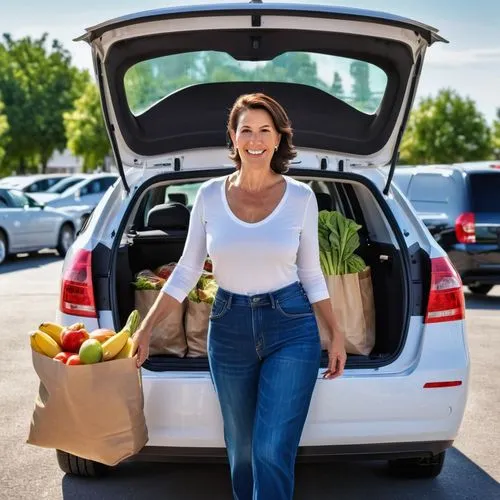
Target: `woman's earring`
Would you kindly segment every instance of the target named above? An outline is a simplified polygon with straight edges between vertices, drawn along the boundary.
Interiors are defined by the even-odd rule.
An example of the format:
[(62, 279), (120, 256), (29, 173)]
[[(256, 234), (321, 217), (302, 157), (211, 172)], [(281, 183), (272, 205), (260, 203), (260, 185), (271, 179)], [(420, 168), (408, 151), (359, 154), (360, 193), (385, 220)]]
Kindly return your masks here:
[(279, 150), (278, 149), (278, 145), (275, 146), (275, 151)]

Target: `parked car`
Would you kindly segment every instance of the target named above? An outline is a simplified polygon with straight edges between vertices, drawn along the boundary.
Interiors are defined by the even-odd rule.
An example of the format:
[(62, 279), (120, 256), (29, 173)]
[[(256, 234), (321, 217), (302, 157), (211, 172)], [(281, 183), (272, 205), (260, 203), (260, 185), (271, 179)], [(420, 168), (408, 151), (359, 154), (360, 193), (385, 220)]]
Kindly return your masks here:
[[(262, 91), (275, 97), (287, 109), (294, 127), (294, 141), (298, 154), (287, 174), (307, 184), (315, 191), (320, 209), (336, 209), (361, 224), (359, 253), (371, 267), (376, 314), (376, 345), (369, 356), (348, 355), (344, 376), (332, 382), (321, 378), (328, 357), (325, 351), (300, 445), (298, 459), (341, 456), (390, 459), (391, 467), (406, 474), (430, 478), (440, 473), (446, 452), (456, 438), (465, 410), (469, 380), (469, 355), (466, 341), (462, 281), (442, 248), (429, 234), (399, 189), (376, 166), (394, 164), (399, 142), (415, 93), (426, 47), (442, 39), (434, 28), (400, 17), (347, 8), (281, 4), (221, 4), (213, 6), (175, 7), (131, 15), (90, 28), (82, 38), (91, 44), (107, 122), (121, 179), (105, 194), (64, 260), (58, 321), (65, 326), (82, 320), (88, 328), (121, 328), (134, 306), (134, 290), (130, 285), (138, 271), (179, 260), (187, 234), (186, 212), (200, 183), (235, 171), (228, 159), (225, 125), (228, 111), (239, 94)], [(149, 443), (132, 459), (203, 460), (226, 457), (220, 412), (206, 357), (196, 358), (152, 355), (141, 368)], [(376, 105), (365, 109), (332, 95), (327, 84), (280, 80), (284, 54), (315, 57), (319, 75), (332, 75), (340, 56), (344, 64), (368, 65), (368, 70), (387, 78)], [(179, 88), (165, 87), (165, 95), (154, 95), (154, 102), (133, 102), (126, 75), (138, 64), (155, 68), (158, 63), (171, 71), (169, 82), (179, 81)], [(203, 79), (186, 86), (187, 66), (179, 63), (179, 53), (188, 52), (196, 70), (208, 51), (217, 51), (219, 59), (240, 68), (229, 81), (219, 82)], [(97, 476), (103, 465), (58, 450), (59, 465), (67, 473)], [(160, 83), (164, 83), (161, 71), (145, 71)], [(147, 95), (140, 86), (132, 88), (135, 96)], [(173, 192), (182, 203), (171, 203)]]
[(6, 189), (0, 187), (0, 265), (11, 254), (30, 252), (35, 252), (47, 248), (55, 248), (63, 258), (73, 243), (77, 226), (79, 227), (79, 218), (61, 210), (41, 205), (20, 190)]
[(473, 162), (461, 164), (421, 166), (397, 169), (394, 176), (394, 180), (405, 194), (430, 232), (445, 251), (458, 271), (464, 284), (474, 293), (482, 295), (486, 294), (496, 285), (500, 285), (500, 162)]
[(61, 193), (41, 193), (38, 195), (33, 195), (34, 198), (48, 206), (57, 207), (67, 207), (84, 205), (93, 208), (97, 205), (100, 200), (109, 187), (113, 185), (118, 178), (118, 174), (109, 173), (104, 174), (89, 174), (84, 176), (76, 183), (66, 189)]
[(36, 174), (38, 175), (15, 176), (4, 177), (0, 179), (0, 187), (6, 188), (17, 189), (27, 193), (36, 193), (45, 192), (58, 182), (63, 179), (69, 176), (69, 174)]
[(67, 190), (74, 185), (88, 178), (90, 174), (75, 174), (62, 179), (54, 184), (46, 191), (42, 193), (35, 195), (40, 201), (48, 201), (55, 198), (58, 195), (62, 195)]

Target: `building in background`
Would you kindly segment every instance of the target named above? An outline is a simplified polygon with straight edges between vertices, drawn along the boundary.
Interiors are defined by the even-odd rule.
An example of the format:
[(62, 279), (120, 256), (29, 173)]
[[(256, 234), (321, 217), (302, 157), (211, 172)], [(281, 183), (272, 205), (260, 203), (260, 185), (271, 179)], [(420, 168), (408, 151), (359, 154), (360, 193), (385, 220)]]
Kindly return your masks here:
[[(74, 156), (69, 150), (62, 151), (62, 153), (56, 150), (47, 165), (47, 173), (63, 173), (74, 174), (83, 172), (83, 162), (82, 158)], [(91, 172), (99, 172), (103, 171), (108, 172), (115, 172), (117, 171), (113, 157), (107, 156), (105, 159), (103, 168), (96, 168)]]
[(56, 150), (51, 158), (47, 164), (47, 173), (66, 173), (73, 174), (82, 172), (82, 167), (83, 163), (82, 159), (71, 154), (69, 150), (62, 151), (62, 153)]

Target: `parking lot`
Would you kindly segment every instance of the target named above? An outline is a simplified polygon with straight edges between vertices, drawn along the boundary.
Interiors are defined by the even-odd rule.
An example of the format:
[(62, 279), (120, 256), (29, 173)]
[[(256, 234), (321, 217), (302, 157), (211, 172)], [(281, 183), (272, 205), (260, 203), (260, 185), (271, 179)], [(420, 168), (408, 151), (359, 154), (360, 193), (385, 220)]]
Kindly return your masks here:
[[(2, 486), (0, 499), (105, 499), (109, 498), (191, 500), (210, 498), (224, 500), (231, 498), (229, 474), (227, 465), (122, 463), (106, 478), (94, 480), (65, 476), (58, 468), (54, 452), (25, 444), (38, 383), (32, 367), (27, 332), (44, 320), (54, 319), (62, 260), (53, 253), (48, 252), (36, 257), (18, 257), (0, 267), (0, 312), (3, 322), (0, 383), (3, 399), (0, 416), (3, 423), (0, 432), (3, 445), (0, 450)], [(500, 394), (498, 381), (500, 377), (500, 287), (496, 287), (487, 297), (477, 298), (466, 292), (467, 324), (472, 364), (472, 376), (467, 410), (460, 434), (448, 456), (442, 474), (434, 481), (409, 481), (388, 477), (385, 462), (339, 462), (316, 464), (298, 464), (296, 474), (296, 498), (302, 500), (330, 499), (450, 499), (491, 499), (500, 497), (500, 449), (498, 437), (500, 433)]]

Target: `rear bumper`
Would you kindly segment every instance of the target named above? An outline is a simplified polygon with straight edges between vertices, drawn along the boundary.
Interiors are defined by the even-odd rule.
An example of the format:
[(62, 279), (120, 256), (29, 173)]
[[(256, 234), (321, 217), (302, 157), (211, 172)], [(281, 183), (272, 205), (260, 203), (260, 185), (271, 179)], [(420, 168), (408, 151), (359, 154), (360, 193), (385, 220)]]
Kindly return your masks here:
[[(316, 385), (299, 446), (311, 449), (326, 447), (367, 446), (377, 449), (382, 442), (389, 446), (395, 446), (399, 443), (415, 443), (445, 441), (453, 441), (457, 436), (464, 414), (468, 389), (468, 369), (464, 367), (460, 369), (442, 369), (438, 371), (416, 372), (399, 376), (383, 376), (372, 375), (368, 377), (344, 375), (341, 379), (333, 380), (318, 379)], [(151, 378), (143, 373), (144, 409), (149, 437), (148, 446), (171, 448), (224, 448), (223, 423), (217, 398), (208, 374), (169, 373), (170, 377), (163, 373)], [(424, 389), (426, 382), (460, 380), (462, 385), (455, 387)]]
[[(409, 335), (404, 352), (395, 363), (381, 368), (346, 370), (341, 378), (334, 380), (324, 380), (320, 369), (300, 443), (305, 454), (326, 450), (325, 454), (354, 453), (358, 450), (377, 454), (388, 447), (389, 452), (400, 450), (419, 454), (427, 450), (425, 443), (451, 442), (456, 438), (464, 415), (468, 391), (470, 365), (463, 321), (426, 325), (422, 335), (413, 328), (415, 335)], [(155, 372), (143, 368), (142, 373), (145, 413), (149, 436), (148, 447), (178, 450), (200, 449), (199, 454), (210, 453), (212, 449), (224, 449), (223, 426), (218, 400), (208, 372), (183, 372), (179, 371)], [(427, 382), (461, 381), (461, 386), (424, 389)], [(398, 448), (403, 443), (406, 449)]]
[[(299, 448), (296, 462), (318, 462), (324, 460), (345, 460), (349, 459), (364, 460), (386, 460), (393, 459), (431, 456), (442, 452), (453, 445), (453, 440), (447, 441), (419, 442), (381, 443), (365, 445), (304, 446)], [(136, 455), (128, 459), (128, 461), (165, 462), (192, 462), (227, 463), (227, 454), (225, 448), (190, 448), (146, 446)]]

